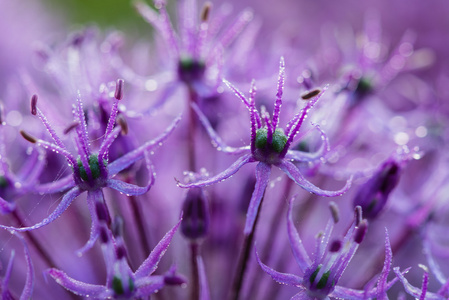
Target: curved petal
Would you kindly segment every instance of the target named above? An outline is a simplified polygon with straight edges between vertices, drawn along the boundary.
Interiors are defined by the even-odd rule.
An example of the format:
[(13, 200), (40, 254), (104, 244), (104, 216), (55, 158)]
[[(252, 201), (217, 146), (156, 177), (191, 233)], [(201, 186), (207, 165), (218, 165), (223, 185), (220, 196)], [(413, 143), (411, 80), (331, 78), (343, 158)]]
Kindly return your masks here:
[(317, 160), (323, 157), (329, 150), (330, 149), (328, 137), (318, 124), (315, 124), (315, 128), (319, 131), (321, 135), (322, 143), (317, 151), (313, 152), (306, 152), (294, 150), (288, 150), (285, 157), (286, 159), (298, 161), (309, 162)]
[(187, 188), (207, 186), (215, 183), (220, 182), (228, 178), (234, 174), (244, 165), (248, 163), (256, 161), (252, 158), (252, 154), (247, 154), (242, 156), (227, 169), (224, 171), (210, 178), (192, 183), (184, 184), (178, 181), (177, 183), (179, 187), (183, 188)]
[(180, 224), (182, 219), (169, 231), (165, 235), (152, 251), (145, 261), (144, 261), (136, 271), (135, 274), (136, 279), (143, 278), (152, 274), (157, 268), (159, 262), (167, 250), (170, 243), (174, 235)]
[(100, 221), (98, 217), (98, 213), (96, 207), (98, 203), (105, 203), (103, 192), (100, 188), (100, 190), (88, 191), (86, 202), (88, 207), (91, 218), (91, 230), (89, 239), (86, 243), (81, 249), (77, 250), (77, 255), (82, 256), (85, 252), (93, 247), (100, 234)]
[(254, 190), (249, 204), (244, 231), (245, 236), (249, 234), (253, 231), (254, 224), (259, 211), (259, 208), (267, 186), (269, 181), (269, 179), (271, 172), (271, 165), (261, 162), (256, 166), (256, 182)]
[(335, 191), (322, 190), (305, 179), (296, 166), (292, 163), (288, 161), (284, 160), (280, 163), (276, 165), (289, 176), (293, 181), (304, 189), (310, 192), (320, 196), (328, 197), (332, 197), (339, 196), (343, 194), (351, 187), (352, 181), (352, 176), (348, 180), (343, 188), (339, 190)]
[(74, 187), (75, 185), (74, 179), (72, 174), (69, 175), (56, 181), (51, 182), (43, 184), (36, 185), (32, 190), (34, 192), (46, 194), (61, 192)]
[(73, 188), (64, 195), (60, 203), (54, 211), (46, 218), (42, 221), (32, 226), (19, 228), (11, 227), (0, 225), (0, 228), (15, 231), (21, 232), (28, 231), (40, 228), (52, 222), (58, 218), (69, 206), (74, 199), (83, 192), (77, 187)]
[(34, 270), (33, 266), (28, 247), (22, 237), (19, 236), (24, 246), (25, 258), (27, 267), (27, 271), (25, 285), (21, 294), (20, 299), (21, 300), (26, 300), (31, 299), (32, 294), (34, 285)]
[(142, 187), (132, 184), (126, 183), (122, 181), (114, 179), (108, 179), (107, 182), (107, 187), (114, 189), (124, 194), (129, 195), (135, 196), (137, 195), (141, 195), (145, 193), (150, 189), (151, 185), (151, 184), (144, 187)]
[(62, 271), (53, 268), (46, 271), (46, 273), (50, 275), (57, 283), (66, 289), (77, 295), (87, 297), (92, 297), (106, 299), (106, 297), (112, 295), (112, 291), (109, 291), (106, 286), (85, 283), (72, 278)]
[(265, 264), (261, 262), (257, 252), (256, 250), (256, 258), (259, 264), (266, 273), (272, 277), (272, 279), (281, 284), (285, 284), (298, 287), (302, 287), (302, 283), (303, 279), (302, 278), (298, 276), (293, 274), (283, 273), (276, 271), (273, 269), (265, 265)]
[(0, 213), (5, 214), (7, 214), (11, 212), (15, 209), (16, 206), (14, 202), (9, 202), (5, 200), (1, 197), (0, 198)]
[(292, 215), (293, 201), (294, 198), (292, 198), (289, 205), (287, 225), (288, 229), (288, 235), (292, 251), (296, 261), (298, 264), (302, 272), (305, 273), (306, 269), (311, 265), (310, 259), (303, 245), (297, 230), (294, 224)]
[(166, 140), (174, 129), (178, 124), (181, 119), (181, 115), (179, 115), (163, 133), (154, 139), (147, 142), (141, 146), (134, 150), (117, 159), (111, 163), (107, 166), (109, 177), (112, 177), (118, 173), (144, 157), (146, 151), (148, 151), (153, 148), (158, 146)]
[(387, 229), (385, 229), (385, 235), (386, 233), (385, 242), (385, 256), (384, 265), (380, 276), (379, 277), (377, 285), (377, 299), (381, 300), (385, 300), (388, 299), (387, 294), (387, 278), (390, 271), (392, 260), (392, 252)]
[(246, 152), (250, 152), (250, 148), (248, 147), (241, 147), (239, 148), (231, 147), (225, 144), (212, 127), (206, 116), (205, 116), (196, 103), (192, 103), (191, 105), (193, 109), (196, 113), (201, 123), (207, 132), (209, 136), (214, 147), (215, 147), (220, 151), (225, 153), (238, 154), (244, 153)]

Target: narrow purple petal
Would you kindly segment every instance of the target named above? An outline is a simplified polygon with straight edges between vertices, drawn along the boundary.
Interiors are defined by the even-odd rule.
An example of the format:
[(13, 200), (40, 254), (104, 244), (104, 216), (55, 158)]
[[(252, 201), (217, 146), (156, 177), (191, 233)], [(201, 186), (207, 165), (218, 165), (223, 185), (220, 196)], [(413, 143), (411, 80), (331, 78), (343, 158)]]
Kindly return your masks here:
[(198, 256), (197, 259), (199, 272), (200, 290), (200, 295), (199, 300), (210, 300), (210, 292), (207, 278), (206, 271), (203, 260), (201, 256)]
[(53, 268), (46, 271), (46, 273), (50, 275), (57, 283), (66, 289), (77, 295), (87, 297), (93, 297), (105, 299), (108, 296), (112, 296), (112, 291), (108, 291), (107, 287), (100, 285), (90, 284), (81, 282), (70, 277), (62, 271)]
[(69, 206), (74, 199), (82, 193), (78, 187), (74, 187), (64, 195), (60, 203), (54, 211), (46, 218), (42, 221), (32, 226), (19, 228), (11, 227), (0, 225), (0, 228), (3, 228), (9, 230), (21, 232), (33, 230), (40, 228), (52, 222), (58, 218)]
[[(401, 272), (399, 271), (399, 267), (396, 267), (392, 270), (394, 271), (396, 275), (402, 283), (407, 293), (414, 297), (419, 299), (421, 296), (423, 292), (424, 291), (420, 289), (411, 285)], [(433, 293), (427, 292), (425, 296), (426, 296), (426, 299), (435, 300), (441, 300), (445, 299), (444, 297), (437, 295)]]
[(15, 209), (16, 206), (14, 202), (9, 202), (5, 200), (1, 197), (0, 198), (0, 213), (5, 214), (7, 214), (11, 212)]
[(256, 182), (254, 190), (249, 204), (244, 231), (244, 234), (247, 235), (251, 233), (254, 229), (254, 224), (256, 219), (259, 212), (259, 207), (260, 205), (270, 178), (271, 170), (271, 165), (261, 162), (256, 165)]
[(251, 105), (247, 98), (246, 98), (242, 92), (241, 92), (233, 85), (228, 81), (225, 79), (223, 79), (223, 82), (234, 92), (237, 97), (241, 99), (243, 103), (247, 106), (248, 109), (251, 109)]
[(246, 154), (242, 156), (227, 169), (217, 175), (207, 179), (198, 181), (196, 182), (184, 184), (178, 181), (178, 186), (182, 188), (187, 188), (207, 186), (216, 183), (220, 182), (230, 177), (238, 171), (242, 166), (246, 164), (254, 161), (252, 154)]
[(89, 239), (86, 243), (81, 249), (77, 250), (77, 255), (82, 256), (85, 252), (93, 247), (95, 243), (99, 236), (101, 224), (98, 218), (96, 207), (98, 202), (104, 204), (105, 202), (103, 191), (100, 189), (98, 190), (88, 191), (86, 202), (88, 207), (91, 218), (91, 230)]
[(48, 194), (60, 192), (67, 190), (74, 187), (75, 185), (74, 179), (72, 174), (69, 175), (56, 181), (51, 182), (43, 184), (37, 185), (33, 188), (33, 192)]
[(267, 266), (262, 262), (261, 262), (257, 252), (256, 250), (256, 258), (259, 264), (266, 273), (272, 277), (272, 279), (281, 284), (285, 284), (297, 287), (302, 287), (302, 283), (303, 279), (300, 277), (296, 275), (287, 273), (283, 273), (276, 271), (273, 269)]
[(288, 161), (284, 160), (277, 165), (280, 169), (286, 173), (293, 181), (304, 189), (310, 192), (320, 196), (328, 197), (332, 197), (339, 196), (343, 194), (351, 187), (352, 181), (352, 177), (348, 180), (343, 188), (339, 190), (335, 191), (322, 190), (306, 180), (295, 165)]
[(134, 196), (141, 195), (145, 193), (150, 189), (151, 185), (151, 184), (144, 187), (142, 187), (132, 184), (126, 183), (122, 181), (114, 179), (108, 179), (107, 182), (107, 187), (114, 189), (128, 196)]
[(285, 78), (285, 66), (284, 57), (281, 57), (280, 62), (279, 69), (279, 73), (277, 90), (276, 99), (273, 114), (273, 128), (276, 129), (279, 119), (280, 110), (282, 103), (282, 98), (284, 86)]
[(288, 231), (288, 235), (292, 251), (295, 258), (302, 272), (305, 273), (306, 269), (311, 265), (310, 259), (303, 245), (297, 230), (294, 224), (292, 210), (293, 212), (293, 204), (294, 196), (290, 201), (288, 212), (288, 218), (287, 223)]
[(320, 133), (321, 134), (322, 144), (321, 144), (319, 149), (315, 152), (305, 152), (294, 150), (288, 150), (288, 151), (285, 156), (286, 159), (290, 160), (292, 159), (296, 161), (302, 161), (309, 162), (317, 160), (321, 158), (328, 152), (330, 148), (329, 145), (329, 141), (327, 136), (324, 131), (320, 128), (320, 126), (316, 124), (315, 127)]
[(303, 292), (302, 290), (300, 293), (294, 295), (290, 300), (315, 300), (314, 298), (309, 296), (305, 291), (305, 288)]
[(225, 153), (238, 154), (246, 152), (249, 152), (249, 147), (245, 147), (237, 148), (231, 147), (225, 144), (212, 127), (206, 116), (205, 116), (196, 103), (192, 103), (191, 105), (193, 109), (196, 113), (201, 123), (206, 130), (210, 137), (212, 141), (211, 141), (214, 147), (217, 147), (217, 151), (218, 150)]
[(34, 270), (33, 266), (28, 247), (22, 237), (19, 237), (21, 240), (24, 246), (24, 250), (26, 263), (27, 267), (27, 273), (26, 278), (25, 285), (21, 294), (20, 299), (20, 300), (24, 300), (31, 299), (32, 291), (33, 293), (34, 281)]
[(176, 231), (181, 223), (182, 218), (170, 231), (165, 234), (165, 235), (152, 251), (145, 261), (142, 263), (135, 273), (135, 278), (138, 279), (143, 278), (152, 274), (157, 268), (159, 262), (167, 250), (170, 244), (171, 240), (176, 232)]
[(382, 300), (388, 299), (387, 294), (387, 288), (386, 290), (387, 284), (387, 278), (390, 271), (392, 260), (392, 253), (388, 232), (386, 228), (385, 231), (385, 256), (384, 265), (381, 273), (378, 280), (377, 287), (377, 299)]

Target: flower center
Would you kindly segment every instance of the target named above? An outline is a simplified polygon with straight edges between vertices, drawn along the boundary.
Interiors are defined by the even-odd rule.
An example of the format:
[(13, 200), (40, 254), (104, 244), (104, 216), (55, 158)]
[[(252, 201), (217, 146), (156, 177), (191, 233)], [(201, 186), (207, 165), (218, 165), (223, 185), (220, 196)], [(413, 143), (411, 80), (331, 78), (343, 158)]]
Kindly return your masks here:
[[(114, 275), (112, 282), (112, 288), (114, 291), (116, 295), (123, 295), (125, 292), (125, 288), (122, 281), (119, 277), (115, 276)], [(128, 289), (130, 293), (132, 293), (135, 287), (133, 279), (130, 276), (128, 279)]]
[(261, 128), (256, 131), (255, 147), (259, 149), (267, 149), (272, 150), (275, 152), (280, 153), (284, 148), (287, 141), (287, 138), (282, 129), (277, 128), (273, 134), (273, 136), (271, 144), (268, 144), (268, 140), (267, 133), (268, 133), (267, 128)]
[(186, 84), (190, 84), (195, 81), (198, 81), (202, 79), (205, 71), (205, 64), (203, 61), (194, 59), (193, 58), (185, 57), (186, 58), (181, 58), (178, 64), (178, 75), (181, 81), (185, 82)]
[[(94, 155), (90, 155), (88, 163), (89, 164), (89, 168), (91, 172), (92, 178), (95, 179), (99, 178), (101, 173), (100, 170), (100, 165), (98, 160), (98, 156), (99, 155), (95, 154)], [(84, 167), (80, 158), (77, 159), (77, 163), (79, 170), (81, 179), (85, 181), (89, 180), (86, 169)], [(104, 158), (103, 161), (103, 165), (107, 167), (107, 162)]]

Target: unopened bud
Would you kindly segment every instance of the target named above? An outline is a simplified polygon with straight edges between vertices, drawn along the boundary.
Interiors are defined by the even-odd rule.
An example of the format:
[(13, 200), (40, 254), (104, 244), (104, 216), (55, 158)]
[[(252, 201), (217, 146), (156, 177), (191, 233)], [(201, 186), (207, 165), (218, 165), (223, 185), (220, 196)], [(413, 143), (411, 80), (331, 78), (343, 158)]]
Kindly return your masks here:
[(373, 176), (371, 179), (361, 186), (353, 201), (354, 206), (358, 205), (362, 207), (364, 214), (364, 218), (373, 219), (383, 210), (387, 203), (390, 194), (398, 184), (400, 177), (400, 167), (396, 161), (392, 160), (387, 160)]
[(189, 239), (194, 240), (205, 237), (208, 232), (209, 228), (209, 214), (207, 202), (206, 198), (201, 188), (192, 188), (188, 190), (185, 200), (183, 204), (183, 218), (181, 224), (181, 229), (184, 236)]

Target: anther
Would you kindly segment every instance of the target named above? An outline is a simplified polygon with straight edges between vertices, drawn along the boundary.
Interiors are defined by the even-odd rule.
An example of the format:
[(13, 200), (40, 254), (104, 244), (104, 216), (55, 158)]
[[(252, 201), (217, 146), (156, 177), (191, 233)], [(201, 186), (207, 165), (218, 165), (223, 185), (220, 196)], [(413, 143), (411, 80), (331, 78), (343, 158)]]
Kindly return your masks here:
[(117, 100), (121, 100), (123, 97), (123, 92), (124, 80), (122, 79), (118, 79), (116, 83), (115, 95), (114, 96)]
[(99, 221), (103, 221), (109, 225), (111, 221), (111, 219), (108, 211), (105, 205), (106, 204), (100, 203), (102, 202), (97, 202), (96, 205), (96, 211), (97, 217)]
[(112, 232), (115, 237), (122, 236), (123, 236), (123, 224), (124, 222), (122, 217), (117, 215), (117, 217), (116, 215), (112, 224)]
[(122, 114), (119, 114), (117, 117), (116, 121), (117, 123), (121, 128), (121, 134), (123, 135), (127, 135), (129, 131), (129, 129), (128, 124), (125, 118)]
[(354, 241), (359, 244), (362, 242), (365, 236), (367, 231), (368, 223), (366, 219), (365, 219), (363, 220), (362, 220), (356, 230), (354, 237)]
[(335, 202), (331, 201), (329, 204), (329, 208), (331, 212), (331, 214), (335, 224), (339, 222), (339, 211), (338, 207)]
[(37, 104), (38, 96), (35, 94), (34, 94), (31, 99), (31, 113), (32, 115), (36, 115), (37, 113)]
[(69, 125), (69, 126), (65, 128), (63, 132), (64, 134), (68, 134), (70, 132), (74, 129), (78, 127), (80, 125), (79, 122), (75, 121), (73, 122)]
[(26, 132), (22, 130), (20, 130), (20, 133), (24, 139), (32, 143), (37, 143), (38, 140)]
[(301, 98), (304, 100), (308, 100), (316, 96), (320, 93), (321, 93), (321, 89), (317, 89), (310, 91), (302, 95)]
[(211, 7), (212, 9), (212, 3), (210, 2), (206, 2), (203, 7), (200, 15), (201, 17), (201, 22), (207, 22), (209, 18)]
[(359, 225), (362, 220), (362, 210), (361, 206), (356, 206), (354, 210), (355, 212), (355, 226), (359, 226)]
[(342, 246), (342, 241), (340, 240), (334, 240), (331, 244), (330, 243), (329, 252), (335, 253), (339, 251), (340, 251), (340, 250)]

